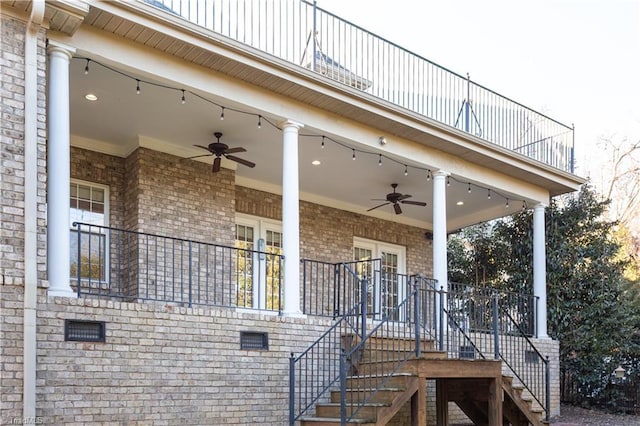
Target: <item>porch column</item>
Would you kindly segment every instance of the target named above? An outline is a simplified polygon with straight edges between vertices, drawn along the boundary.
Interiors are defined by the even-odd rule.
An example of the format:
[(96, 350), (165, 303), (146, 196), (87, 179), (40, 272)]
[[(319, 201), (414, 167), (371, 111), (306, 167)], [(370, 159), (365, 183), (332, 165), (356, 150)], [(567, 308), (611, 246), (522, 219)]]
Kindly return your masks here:
[(547, 300), (546, 277), (545, 222), (545, 204), (537, 204), (533, 210), (533, 285), (534, 295), (537, 299), (536, 310), (536, 336), (539, 338), (548, 338), (547, 331)]
[(69, 62), (75, 50), (51, 41), (48, 47), (49, 62), (48, 103), (47, 107), (48, 119), (48, 135), (47, 160), (48, 176), (47, 201), (47, 250), (49, 287), (48, 296), (76, 297), (70, 285), (70, 216), (69, 212), (70, 186), (70, 123), (69, 100)]
[(437, 282), (437, 290), (441, 287), (446, 291), (448, 290), (447, 277), (447, 229), (446, 206), (446, 180), (450, 173), (440, 170), (433, 173), (433, 275)]
[(300, 257), (299, 248), (300, 244), (299, 237), (299, 190), (298, 147), (298, 131), (304, 125), (288, 120), (280, 124), (283, 130), (283, 157), (282, 210), (284, 266), (284, 315), (293, 316), (303, 315), (300, 308)]

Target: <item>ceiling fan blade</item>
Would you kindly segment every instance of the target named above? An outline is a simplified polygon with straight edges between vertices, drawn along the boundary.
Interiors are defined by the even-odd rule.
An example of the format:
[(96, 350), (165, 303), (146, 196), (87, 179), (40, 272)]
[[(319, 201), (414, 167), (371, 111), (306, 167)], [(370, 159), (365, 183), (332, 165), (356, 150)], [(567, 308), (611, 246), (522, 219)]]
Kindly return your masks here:
[(213, 163), (212, 172), (215, 173), (220, 171), (221, 165), (221, 157), (217, 156), (219, 157), (216, 157)]
[(400, 205), (398, 203), (394, 203), (394, 210), (396, 214), (401, 214), (402, 212)]
[(230, 148), (226, 150), (225, 149), (225, 154), (233, 154), (235, 153), (246, 152), (246, 149), (242, 147), (237, 147), (233, 148)]
[(385, 203), (378, 205), (367, 210), (367, 211), (371, 211), (373, 210), (381, 207), (390, 204), (389, 202), (385, 202)]
[(196, 145), (198, 144), (194, 145), (193, 146), (201, 148), (206, 150), (210, 152), (211, 152), (208, 147), (200, 145)]
[(226, 158), (230, 160), (234, 161), (251, 168), (255, 167), (255, 163), (232, 155), (225, 155)]
[(427, 204), (426, 202), (414, 201), (408, 200), (406, 201), (401, 201), (401, 203), (406, 204), (421, 206), (426, 206)]
[(204, 157), (208, 157), (212, 155), (213, 154), (201, 154), (203, 155), (199, 155), (188, 157), (186, 157), (185, 160), (199, 158)]

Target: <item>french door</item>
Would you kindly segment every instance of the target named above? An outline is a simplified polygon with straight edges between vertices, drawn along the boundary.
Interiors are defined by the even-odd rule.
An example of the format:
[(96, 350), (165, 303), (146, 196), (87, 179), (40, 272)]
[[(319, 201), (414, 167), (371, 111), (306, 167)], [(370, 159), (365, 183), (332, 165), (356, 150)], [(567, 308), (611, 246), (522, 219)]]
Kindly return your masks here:
[[(392, 314), (394, 320), (402, 320), (399, 312), (392, 313), (399, 303), (403, 301), (406, 294), (407, 279), (406, 274), (406, 251), (404, 247), (375, 241), (356, 238), (354, 242), (354, 260), (362, 262), (357, 273), (363, 278), (365, 277), (370, 281), (367, 297), (368, 310), (374, 318), (382, 318)], [(379, 259), (379, 262), (363, 262), (374, 259)]]
[(282, 244), (282, 228), (278, 222), (243, 215), (236, 217), (236, 227), (235, 244), (237, 251), (235, 265), (236, 297), (237, 306), (242, 307), (278, 311), (281, 307), (281, 302), (283, 285)]

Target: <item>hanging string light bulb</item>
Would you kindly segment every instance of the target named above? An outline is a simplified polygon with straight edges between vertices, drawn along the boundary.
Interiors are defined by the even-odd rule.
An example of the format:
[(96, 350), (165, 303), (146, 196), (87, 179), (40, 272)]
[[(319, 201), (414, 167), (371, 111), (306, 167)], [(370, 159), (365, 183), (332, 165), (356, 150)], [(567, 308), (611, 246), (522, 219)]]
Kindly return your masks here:
[(87, 75), (88, 75), (89, 71), (89, 65), (90, 59), (86, 59), (86, 64), (84, 70), (84, 74)]
[(140, 85), (140, 80), (138, 79), (136, 79), (136, 93), (138, 96), (141, 92)]
[(382, 154), (379, 154), (378, 166), (382, 166)]
[(222, 107), (221, 108), (220, 120), (223, 121), (225, 117), (224, 112), (225, 114), (225, 109), (226, 108)]
[(182, 93), (181, 102), (183, 105), (186, 103), (185, 91), (186, 90), (182, 89)]

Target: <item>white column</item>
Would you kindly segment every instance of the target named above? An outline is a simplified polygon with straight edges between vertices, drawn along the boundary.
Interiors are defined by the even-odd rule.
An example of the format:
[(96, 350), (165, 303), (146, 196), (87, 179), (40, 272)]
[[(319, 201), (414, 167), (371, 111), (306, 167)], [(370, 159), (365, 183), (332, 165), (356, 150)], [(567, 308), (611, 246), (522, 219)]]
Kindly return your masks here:
[(433, 276), (437, 281), (437, 289), (441, 288), (446, 291), (448, 290), (447, 277), (447, 229), (446, 206), (446, 180), (450, 173), (439, 170), (433, 173), (433, 269)]
[(76, 297), (70, 285), (70, 218), (69, 209), (70, 187), (70, 130), (69, 97), (69, 61), (73, 53), (70, 49), (50, 42), (48, 49), (49, 61), (48, 103), (47, 107), (48, 119), (48, 144), (47, 151), (48, 155), (47, 222), (47, 250), (49, 286), (48, 295), (55, 296)]
[(298, 316), (302, 315), (300, 307), (300, 265), (299, 208), (299, 179), (298, 156), (298, 132), (302, 125), (288, 120), (280, 124), (283, 130), (283, 161), (282, 204), (283, 237), (284, 269), (284, 315), (291, 316)]
[(536, 336), (539, 338), (547, 338), (547, 301), (546, 278), (545, 221), (545, 204), (538, 204), (534, 207), (533, 214), (533, 285), (534, 295), (537, 299), (536, 310)]

